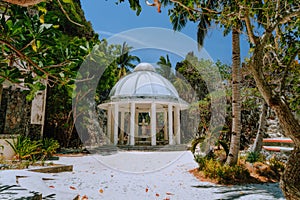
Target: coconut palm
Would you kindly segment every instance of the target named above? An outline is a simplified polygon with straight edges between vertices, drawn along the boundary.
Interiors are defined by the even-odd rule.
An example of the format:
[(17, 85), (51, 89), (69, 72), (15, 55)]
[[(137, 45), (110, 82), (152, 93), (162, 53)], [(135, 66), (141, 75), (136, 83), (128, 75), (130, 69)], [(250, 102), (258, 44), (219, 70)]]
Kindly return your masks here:
[(157, 61), (157, 65), (161, 66), (157, 69), (157, 71), (158, 73), (170, 81), (173, 82), (173, 81), (175, 77), (173, 72), (172, 71), (172, 65), (168, 55), (166, 55), (166, 57), (161, 56), (158, 62)]
[(120, 50), (120, 55), (116, 60), (116, 62), (118, 66), (119, 70), (118, 77), (119, 79), (124, 76), (126, 75), (129, 70), (134, 68), (135, 66), (136, 65), (132, 63), (135, 61), (136, 62), (140, 62), (140, 61), (139, 57), (135, 56), (129, 54), (129, 52), (132, 48), (131, 46), (130, 48), (126, 42), (124, 42)]

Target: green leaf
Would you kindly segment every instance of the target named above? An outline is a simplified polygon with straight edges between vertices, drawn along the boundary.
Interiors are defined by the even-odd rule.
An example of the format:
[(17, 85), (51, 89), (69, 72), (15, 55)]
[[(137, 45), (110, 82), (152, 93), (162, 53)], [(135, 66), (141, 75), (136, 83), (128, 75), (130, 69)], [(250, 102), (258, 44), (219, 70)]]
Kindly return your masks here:
[(62, 0), (63, 2), (68, 4), (73, 2), (71, 1), (73, 0)]

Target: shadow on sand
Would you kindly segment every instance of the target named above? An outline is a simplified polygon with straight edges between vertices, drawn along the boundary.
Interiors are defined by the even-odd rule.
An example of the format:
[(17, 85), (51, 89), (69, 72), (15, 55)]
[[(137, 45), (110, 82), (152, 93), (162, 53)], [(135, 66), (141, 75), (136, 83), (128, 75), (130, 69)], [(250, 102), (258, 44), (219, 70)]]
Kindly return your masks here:
[(257, 195), (257, 194), (266, 196), (269, 199), (285, 199), (281, 190), (278, 183), (266, 183), (262, 184), (257, 184), (237, 185), (230, 186), (210, 185), (199, 185), (193, 186), (191, 187), (206, 189), (218, 189), (213, 193), (221, 195), (221, 198), (217, 198), (216, 200), (218, 199), (227, 200), (232, 200), (239, 199), (243, 197), (249, 197), (252, 195)]

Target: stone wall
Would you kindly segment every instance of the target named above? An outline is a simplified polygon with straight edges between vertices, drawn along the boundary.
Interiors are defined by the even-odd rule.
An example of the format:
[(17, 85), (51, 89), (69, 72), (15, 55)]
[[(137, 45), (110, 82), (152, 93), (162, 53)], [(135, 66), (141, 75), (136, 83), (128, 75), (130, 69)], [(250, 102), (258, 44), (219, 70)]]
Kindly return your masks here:
[(20, 134), (25, 135), (36, 138), (40, 133), (41, 129), (41, 125), (34, 125), (30, 123), (31, 119), (31, 103), (26, 100), (26, 95), (23, 91), (18, 88), (15, 89), (11, 87), (7, 88), (3, 88), (1, 101), (0, 108), (0, 137), (2, 133), (3, 134)]

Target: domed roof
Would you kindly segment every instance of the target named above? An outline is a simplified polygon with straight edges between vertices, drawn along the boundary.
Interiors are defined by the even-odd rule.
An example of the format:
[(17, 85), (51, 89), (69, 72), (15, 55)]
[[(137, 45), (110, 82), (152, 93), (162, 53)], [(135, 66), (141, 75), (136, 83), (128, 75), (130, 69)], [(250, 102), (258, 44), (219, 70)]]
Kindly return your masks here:
[(178, 100), (180, 99), (177, 91), (170, 81), (165, 78), (159, 74), (155, 72), (155, 68), (151, 64), (147, 63), (139, 63), (135, 68), (132, 73), (120, 79), (116, 84), (111, 91), (110, 96), (111, 100), (117, 98), (128, 98), (126, 97), (135, 98), (143, 98), (148, 97), (152, 98), (159, 97), (174, 99)]

